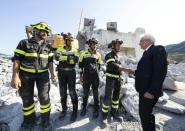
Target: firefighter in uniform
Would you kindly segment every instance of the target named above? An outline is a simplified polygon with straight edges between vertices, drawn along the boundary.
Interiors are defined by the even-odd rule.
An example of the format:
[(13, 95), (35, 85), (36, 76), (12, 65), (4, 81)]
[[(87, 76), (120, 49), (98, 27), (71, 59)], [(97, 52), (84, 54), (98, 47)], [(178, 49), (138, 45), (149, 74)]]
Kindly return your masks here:
[(60, 90), (61, 102), (62, 106), (62, 110), (61, 115), (59, 119), (61, 120), (65, 117), (67, 110), (67, 87), (69, 90), (69, 92), (73, 106), (73, 111), (71, 115), (70, 120), (72, 122), (76, 121), (78, 108), (78, 99), (76, 91), (76, 75), (75, 66), (79, 59), (77, 49), (73, 48), (72, 49), (71, 43), (73, 40), (73, 38), (70, 33), (66, 34), (63, 34), (65, 45), (64, 47), (61, 47), (56, 50), (56, 60), (60, 61), (59, 62), (58, 69), (58, 77)]
[(129, 69), (124, 68), (121, 66), (121, 62), (120, 62), (117, 54), (120, 50), (120, 46), (124, 42), (117, 39), (115, 40), (114, 40), (109, 44), (108, 48), (112, 48), (112, 51), (105, 56), (106, 70), (106, 80), (105, 95), (103, 100), (102, 109), (102, 123), (107, 117), (109, 110), (111, 104), (111, 114), (115, 120), (119, 121), (119, 122), (123, 120), (119, 117), (118, 109), (119, 105), (119, 97), (121, 85), (121, 73), (122, 71), (127, 72), (129, 72)]
[(79, 66), (81, 70), (80, 74), (80, 78), (83, 83), (83, 101), (81, 113), (81, 116), (84, 116), (86, 113), (86, 109), (89, 93), (90, 87), (92, 86), (94, 101), (94, 105), (93, 118), (97, 118), (99, 114), (99, 96), (98, 92), (99, 80), (98, 70), (99, 71), (101, 63), (102, 62), (100, 53), (96, 51), (96, 44), (98, 44), (98, 42), (95, 38), (91, 38), (93, 39), (89, 39), (86, 43), (89, 45), (89, 49), (85, 51), (80, 55)]
[(51, 130), (50, 119), (50, 105), (51, 107), (49, 95), (50, 85), (48, 67), (51, 75), (51, 79), (54, 79), (53, 62), (53, 56), (52, 49), (49, 43), (46, 42), (50, 30), (49, 26), (45, 23), (41, 22), (34, 25), (31, 25), (33, 29), (33, 37), (29, 39), (25, 39), (20, 41), (17, 47), (14, 52), (15, 54), (12, 60), (13, 60), (13, 72), (11, 84), (12, 87), (18, 89), (18, 90), (23, 102), (23, 108), (24, 120), (22, 125), (22, 129), (25, 130), (33, 130), (36, 118), (35, 113), (35, 104), (33, 96), (34, 96), (34, 85), (36, 82), (36, 84), (38, 91), (38, 95), (40, 102), (41, 124), (42, 129), (45, 130)]

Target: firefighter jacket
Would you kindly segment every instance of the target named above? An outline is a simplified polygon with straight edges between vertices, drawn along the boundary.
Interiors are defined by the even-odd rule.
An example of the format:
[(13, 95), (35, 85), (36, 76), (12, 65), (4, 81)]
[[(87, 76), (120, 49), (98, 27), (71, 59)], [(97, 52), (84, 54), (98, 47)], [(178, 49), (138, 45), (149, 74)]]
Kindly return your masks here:
[(82, 52), (80, 56), (79, 65), (79, 66), (81, 70), (81, 72), (94, 73), (96, 72), (97, 73), (100, 68), (100, 66), (102, 62), (102, 61), (100, 53), (97, 52), (93, 53), (92, 53), (88, 50), (83, 52)]
[(58, 48), (56, 51), (56, 60), (60, 61), (59, 62), (59, 68), (68, 68), (70, 69), (75, 68), (76, 63), (78, 63), (79, 58), (77, 49), (73, 48), (71, 50), (67, 51), (65, 48), (65, 46), (61, 48)]
[(20, 41), (16, 49), (15, 50), (13, 60), (19, 60), (21, 62), (20, 66), (20, 70), (21, 70), (32, 73), (38, 73), (48, 71), (49, 63), (49, 62), (53, 62), (53, 58), (52, 47), (47, 43), (43, 43), (40, 45), (32, 38), (30, 39), (25, 39)]
[(121, 73), (121, 72), (117, 70), (121, 67), (121, 63), (118, 58), (117, 54), (112, 51), (106, 55), (105, 58), (106, 68), (107, 66), (106, 71), (106, 76), (107, 76), (115, 78), (119, 78), (118, 79), (122, 77), (120, 77)]

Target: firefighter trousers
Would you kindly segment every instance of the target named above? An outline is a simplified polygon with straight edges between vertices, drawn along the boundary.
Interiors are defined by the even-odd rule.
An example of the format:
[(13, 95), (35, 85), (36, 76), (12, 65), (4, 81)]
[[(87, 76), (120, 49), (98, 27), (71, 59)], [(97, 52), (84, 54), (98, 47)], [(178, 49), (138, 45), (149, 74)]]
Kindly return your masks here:
[(50, 112), (50, 100), (49, 95), (50, 87), (49, 76), (49, 72), (37, 73), (29, 73), (24, 71), (20, 71), (19, 74), (21, 81), (21, 86), (19, 90), (19, 93), (22, 99), (23, 103), (24, 122), (30, 124), (34, 124), (35, 120), (35, 111), (34, 92), (34, 88), (35, 82), (38, 91), (38, 95), (40, 102), (40, 110), (42, 121), (46, 121), (47, 119), (49, 122)]
[(78, 99), (76, 91), (76, 73), (75, 69), (66, 70), (62, 69), (59, 69), (58, 73), (59, 87), (60, 87), (59, 90), (60, 90), (61, 102), (63, 110), (66, 110), (67, 106), (66, 104), (67, 98), (67, 88), (69, 89), (69, 93), (72, 101), (73, 106), (75, 106), (75, 109), (76, 110), (78, 109), (76, 109), (78, 106), (77, 107), (78, 101)]
[(103, 119), (105, 119), (106, 118), (109, 111), (110, 106), (111, 104), (111, 109), (115, 111), (117, 111), (119, 106), (119, 97), (121, 85), (121, 81), (118, 79), (107, 76), (106, 79), (105, 95), (103, 101), (102, 105), (102, 109)]
[(90, 89), (90, 87), (92, 87), (94, 102), (94, 106), (97, 107), (99, 106), (99, 95), (98, 91), (99, 83), (99, 78), (98, 73), (95, 73), (91, 74), (87, 72), (84, 72), (83, 77), (83, 106), (86, 107), (89, 95)]

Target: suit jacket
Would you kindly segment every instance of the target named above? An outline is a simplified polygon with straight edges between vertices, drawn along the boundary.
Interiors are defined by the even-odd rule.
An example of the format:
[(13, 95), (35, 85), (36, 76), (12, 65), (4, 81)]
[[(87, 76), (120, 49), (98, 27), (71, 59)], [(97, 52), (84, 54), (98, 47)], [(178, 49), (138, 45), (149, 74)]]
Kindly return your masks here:
[(142, 95), (146, 92), (148, 92), (157, 97), (159, 97), (163, 95), (162, 88), (163, 82), (165, 78), (167, 71), (167, 55), (164, 47), (162, 46), (158, 46), (152, 45), (148, 50), (144, 52), (142, 57), (139, 62), (137, 68), (135, 72), (135, 87), (138, 92)]

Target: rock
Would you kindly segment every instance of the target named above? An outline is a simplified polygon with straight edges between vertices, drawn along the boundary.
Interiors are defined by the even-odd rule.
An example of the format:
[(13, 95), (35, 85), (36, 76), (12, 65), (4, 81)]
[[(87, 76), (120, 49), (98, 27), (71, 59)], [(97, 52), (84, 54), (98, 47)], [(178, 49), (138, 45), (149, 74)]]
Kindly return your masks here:
[(185, 106), (185, 97), (184, 93), (185, 95), (185, 90), (181, 90), (177, 92), (172, 92), (168, 91), (167, 94), (169, 95), (169, 99), (175, 102), (184, 106)]
[(157, 107), (171, 112), (179, 114), (184, 114), (185, 112), (185, 106), (183, 106), (170, 100), (166, 100), (168, 101), (161, 102), (156, 104)]
[(0, 131), (10, 131), (10, 128), (7, 123), (0, 123)]
[(120, 93), (120, 99), (124, 97), (125, 97), (125, 96), (127, 92), (127, 88), (124, 87), (126, 86), (121, 86)]
[(178, 89), (175, 84), (175, 82), (171, 77), (167, 76), (166, 77), (163, 84), (163, 89), (174, 90), (172, 91), (177, 91)]
[(60, 104), (60, 98), (59, 87), (55, 86), (56, 85), (51, 84), (50, 97), (51, 103), (58, 103), (59, 102)]
[(185, 63), (179, 63), (177, 64), (170, 64), (168, 67), (168, 69), (173, 77), (176, 81), (185, 82), (185, 74), (184, 76), (185, 72)]
[(135, 84), (135, 79), (133, 78), (128, 77), (127, 80), (128, 84), (129, 83)]
[(105, 74), (101, 71), (99, 74), (100, 78), (99, 76), (99, 88), (103, 88), (101, 87), (105, 86), (106, 78), (104, 75)]
[(138, 108), (139, 100), (137, 95), (131, 94), (133, 95), (127, 96), (121, 100), (122, 105), (123, 105), (127, 112), (128, 112), (137, 120), (139, 120), (139, 115)]
[(180, 74), (182, 75), (177, 75), (175, 79), (177, 80), (175, 81), (184, 82), (185, 82), (185, 78), (184, 74)]
[[(17, 131), (20, 127), (21, 124), (23, 120), (22, 108), (22, 104), (17, 102), (13, 103), (15, 102), (12, 102), (12, 104), (9, 104), (2, 107), (0, 107), (0, 123), (3, 122), (3, 123), (7, 123), (9, 127), (10, 131)], [(10, 100), (12, 101), (14, 100)], [(9, 103), (11, 103), (10, 101)]]
[(127, 90), (126, 93), (125, 97), (122, 98), (121, 101), (122, 104), (127, 112), (128, 112), (137, 120), (139, 120), (139, 115), (138, 108), (139, 100), (138, 93), (136, 92), (134, 87), (133, 84), (127, 83), (129, 84), (126, 84), (124, 85)]
[(169, 95), (168, 97), (167, 93), (164, 92), (162, 97), (159, 98), (158, 102), (164, 102), (168, 100), (169, 99)]
[(176, 86), (178, 90), (185, 90), (185, 82), (183, 82), (175, 81), (175, 86)]
[(79, 97), (83, 97), (83, 88), (81, 84), (76, 84), (76, 89), (78, 96)]
[(100, 99), (103, 99), (105, 95), (105, 86), (104, 86), (100, 88), (99, 89), (99, 93)]
[(89, 96), (88, 101), (88, 105), (93, 106), (94, 105), (94, 101), (93, 96)]

